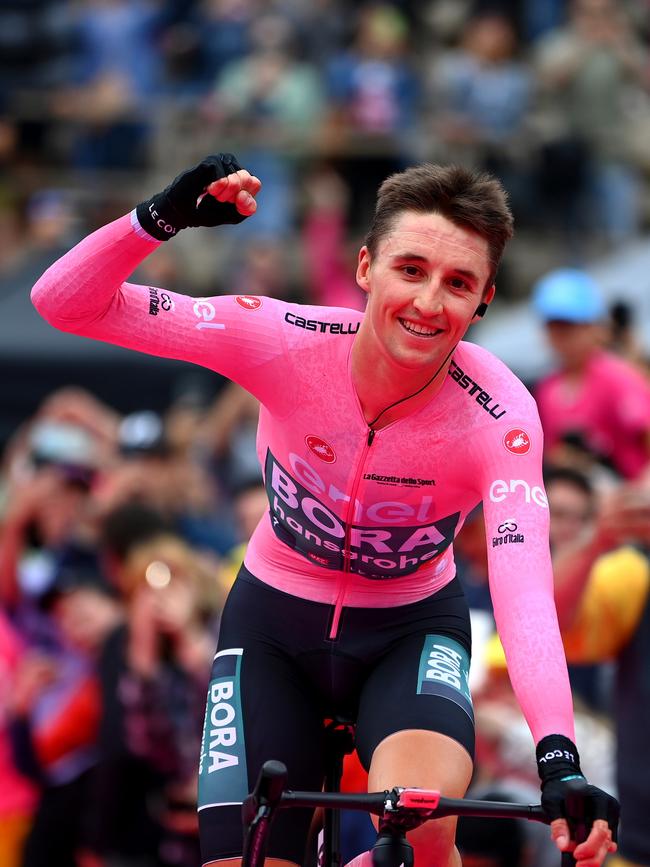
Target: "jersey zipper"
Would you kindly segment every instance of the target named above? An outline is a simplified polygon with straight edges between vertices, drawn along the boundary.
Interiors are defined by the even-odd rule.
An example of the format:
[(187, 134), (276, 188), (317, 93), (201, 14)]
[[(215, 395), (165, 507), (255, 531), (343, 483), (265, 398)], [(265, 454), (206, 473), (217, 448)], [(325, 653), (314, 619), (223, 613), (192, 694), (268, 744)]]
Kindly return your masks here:
[(374, 428), (369, 428), (363, 452), (358, 463), (350, 495), (345, 521), (343, 576), (336, 596), (332, 620), (328, 638), (333, 641), (337, 638), (343, 605), (348, 583), (348, 576), (351, 570), (350, 546), (352, 526), (356, 504), (356, 496), (360, 483), (367, 456), (376, 434)]

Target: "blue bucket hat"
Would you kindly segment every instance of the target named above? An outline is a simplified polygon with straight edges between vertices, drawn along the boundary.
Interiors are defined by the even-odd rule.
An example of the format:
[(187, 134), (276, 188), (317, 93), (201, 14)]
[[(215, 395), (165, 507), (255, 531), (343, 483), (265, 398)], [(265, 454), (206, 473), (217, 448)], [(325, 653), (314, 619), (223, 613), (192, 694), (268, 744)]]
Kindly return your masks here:
[(594, 279), (585, 272), (577, 269), (560, 269), (547, 273), (533, 287), (532, 305), (535, 311), (543, 321), (562, 321), (580, 324), (596, 323), (606, 317), (607, 310), (599, 288)]

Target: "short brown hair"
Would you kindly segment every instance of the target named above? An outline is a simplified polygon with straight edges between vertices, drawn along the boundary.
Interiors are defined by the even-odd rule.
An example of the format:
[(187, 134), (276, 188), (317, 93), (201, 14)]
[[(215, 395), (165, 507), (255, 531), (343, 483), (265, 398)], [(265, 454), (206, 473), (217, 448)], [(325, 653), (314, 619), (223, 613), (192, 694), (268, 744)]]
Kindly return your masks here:
[(429, 163), (424, 163), (394, 174), (385, 179), (379, 188), (374, 216), (365, 240), (371, 255), (375, 254), (380, 241), (390, 230), (397, 216), (404, 211), (414, 211), (422, 213), (439, 213), (456, 225), (471, 230), (487, 240), (492, 268), (488, 285), (493, 281), (506, 244), (513, 234), (513, 217), (509, 207), (507, 194), (499, 180), (489, 174), (454, 165), (443, 166)]

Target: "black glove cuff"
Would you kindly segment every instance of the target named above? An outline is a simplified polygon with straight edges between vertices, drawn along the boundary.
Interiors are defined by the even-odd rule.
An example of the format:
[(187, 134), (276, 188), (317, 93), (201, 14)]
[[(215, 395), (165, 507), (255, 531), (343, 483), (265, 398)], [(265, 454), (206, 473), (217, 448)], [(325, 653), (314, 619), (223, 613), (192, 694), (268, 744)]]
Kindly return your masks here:
[(558, 734), (543, 737), (536, 746), (536, 756), (538, 771), (542, 783), (552, 780), (564, 779), (578, 776), (582, 776), (578, 751), (574, 743), (568, 738)]
[(137, 205), (136, 210), (137, 219), (142, 229), (157, 240), (164, 241), (175, 236), (177, 232), (186, 227), (186, 225), (179, 225), (179, 215), (167, 200), (165, 194), (161, 193), (144, 202)]

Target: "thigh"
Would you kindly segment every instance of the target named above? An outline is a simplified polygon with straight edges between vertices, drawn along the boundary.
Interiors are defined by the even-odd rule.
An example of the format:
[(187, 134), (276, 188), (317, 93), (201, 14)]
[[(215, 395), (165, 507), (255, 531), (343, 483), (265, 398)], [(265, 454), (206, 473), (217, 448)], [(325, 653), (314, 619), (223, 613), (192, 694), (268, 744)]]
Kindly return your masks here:
[[(278, 759), (288, 767), (290, 788), (312, 790), (320, 788), (323, 778), (322, 715), (318, 700), (307, 680), (285, 648), (271, 635), (278, 618), (268, 607), (270, 595), (260, 596), (257, 587), (236, 581), (223, 614), (218, 651), (214, 661), (209, 688), (199, 770), (199, 820), (203, 862), (241, 855), (242, 843), (241, 803), (254, 785), (262, 764), (269, 759)], [(311, 819), (311, 810), (288, 810), (279, 813), (274, 822), (268, 856), (301, 864)]]
[(474, 756), (474, 717), (468, 682), (470, 656), (469, 649), (469, 619), (466, 633), (456, 630), (454, 639), (444, 632), (411, 635), (395, 643), (374, 668), (362, 689), (357, 727), (357, 747), (361, 761), (367, 769), (377, 746), (395, 733), (410, 730), (418, 730), (437, 733), (453, 740), (463, 748), (472, 760)]

